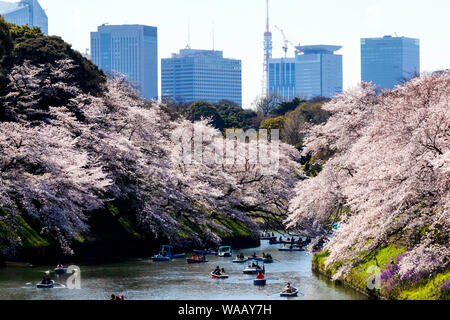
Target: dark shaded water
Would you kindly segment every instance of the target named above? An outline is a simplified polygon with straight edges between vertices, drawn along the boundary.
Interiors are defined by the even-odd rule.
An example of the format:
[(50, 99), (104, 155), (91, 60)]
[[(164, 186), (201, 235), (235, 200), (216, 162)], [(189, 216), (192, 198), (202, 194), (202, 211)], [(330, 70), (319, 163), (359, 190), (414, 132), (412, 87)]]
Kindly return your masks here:
[[(214, 256), (208, 256), (209, 263), (198, 265), (188, 265), (185, 259), (176, 260), (164, 263), (155, 263), (148, 259), (123, 263), (105, 265), (87, 266), (80, 265), (81, 273), (81, 289), (56, 288), (52, 289), (36, 289), (34, 285), (39, 282), (46, 270), (53, 270), (54, 267), (12, 268), (0, 269), (0, 300), (108, 300), (111, 294), (123, 294), (127, 300), (275, 300), (288, 298), (280, 298), (279, 293), (287, 282), (291, 282), (302, 293), (296, 298), (289, 299), (308, 300), (333, 300), (366, 299), (366, 297), (352, 290), (336, 285), (312, 272), (311, 267), (312, 256), (304, 252), (278, 252), (279, 245), (269, 245), (267, 241), (262, 241), (261, 247), (252, 249), (234, 250), (234, 255), (242, 251), (247, 257), (254, 252), (261, 256), (262, 252), (271, 253), (274, 259), (280, 260), (266, 266), (267, 285), (263, 287), (255, 287), (252, 280), (256, 276), (244, 275), (242, 271), (246, 265), (231, 263), (234, 258), (222, 258)], [(231, 278), (224, 280), (212, 280), (209, 274), (217, 266), (224, 268)], [(51, 273), (52, 278), (58, 283), (66, 284), (67, 276), (58, 277)]]

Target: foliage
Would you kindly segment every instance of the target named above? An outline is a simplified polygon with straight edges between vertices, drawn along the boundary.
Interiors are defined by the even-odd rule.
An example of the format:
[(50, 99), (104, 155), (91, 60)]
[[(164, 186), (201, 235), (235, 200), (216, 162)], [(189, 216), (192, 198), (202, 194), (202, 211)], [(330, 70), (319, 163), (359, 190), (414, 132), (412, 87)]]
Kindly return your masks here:
[[(324, 110), (333, 114), (326, 124), (313, 127), (309, 132), (302, 155), (332, 154), (330, 160), (318, 162), (324, 167), (317, 177), (299, 182), (290, 208), (293, 213), (288, 220), (288, 225), (322, 237), (330, 231), (330, 217), (335, 216), (345, 206), (351, 210), (339, 213), (340, 227), (329, 240), (326, 246), (330, 253), (326, 265), (333, 265), (338, 261), (357, 261), (362, 253), (373, 251), (394, 241), (404, 243), (407, 250), (398, 265), (400, 276), (438, 272), (449, 267), (450, 251), (449, 247), (450, 219), (448, 212), (450, 205), (450, 112), (448, 108), (450, 97), (450, 76), (445, 75), (428, 75), (414, 79), (401, 86), (378, 95), (373, 87), (367, 84), (346, 92), (324, 106)], [(334, 274), (335, 279), (348, 275), (353, 267), (353, 263), (343, 263)]]
[(203, 101), (197, 101), (190, 105), (186, 112), (186, 118), (191, 121), (199, 121), (203, 119), (210, 119), (212, 125), (216, 128), (221, 131), (225, 128), (225, 124), (222, 118), (219, 114), (216, 108), (211, 104), (207, 102)]
[(5, 67), (8, 69), (22, 64), (26, 61), (30, 61), (33, 65), (46, 64), (51, 64), (56, 61), (70, 59), (74, 65), (74, 69), (71, 80), (66, 82), (70, 85), (75, 85), (80, 88), (83, 92), (94, 94), (99, 94), (106, 80), (105, 75), (95, 65), (85, 58), (78, 52), (72, 49), (71, 45), (65, 42), (61, 38), (54, 36), (45, 36), (38, 27), (30, 28), (27, 26), (18, 26), (8, 23), (12, 40), (14, 44), (14, 48), (10, 55), (5, 61)]
[(2, 16), (0, 14), (0, 61), (2, 61), (3, 57), (10, 54), (13, 48), (13, 44), (8, 25)]
[[(265, 176), (263, 164), (252, 164), (247, 153), (237, 153), (240, 163), (225, 165), (207, 162), (178, 163), (173, 155), (179, 144), (173, 134), (185, 134), (193, 141), (194, 132), (200, 132), (206, 137), (218, 136), (220, 132), (209, 124), (209, 119), (192, 122), (180, 116), (172, 119), (158, 103), (149, 103), (140, 98), (122, 78), (109, 79), (104, 92), (98, 96), (83, 91), (72, 81), (76, 68), (72, 60), (64, 59), (52, 63), (36, 64), (28, 60), (10, 70), (7, 83), (8, 93), (0, 98), (4, 103), (6, 117), (0, 120), (0, 205), (5, 212), (2, 218), (2, 230), (14, 230), (24, 216), (31, 216), (40, 227), (40, 233), (55, 238), (67, 253), (72, 253), (71, 244), (89, 236), (93, 224), (105, 213), (130, 236), (161, 237), (175, 244), (186, 239), (200, 244), (221, 242), (221, 235), (256, 235), (257, 229), (253, 219), (263, 215), (268, 221), (287, 216), (288, 203), (299, 174), (297, 170), (299, 153), (289, 146), (280, 143), (279, 173)], [(15, 234), (1, 231), (3, 243), (12, 243), (6, 246), (12, 250), (21, 243), (8, 240)], [(202, 148), (221, 145), (221, 138), (202, 142)], [(196, 107), (217, 111), (206, 103), (197, 103), (191, 110), (194, 116)], [(185, 227), (188, 220), (196, 228)]]

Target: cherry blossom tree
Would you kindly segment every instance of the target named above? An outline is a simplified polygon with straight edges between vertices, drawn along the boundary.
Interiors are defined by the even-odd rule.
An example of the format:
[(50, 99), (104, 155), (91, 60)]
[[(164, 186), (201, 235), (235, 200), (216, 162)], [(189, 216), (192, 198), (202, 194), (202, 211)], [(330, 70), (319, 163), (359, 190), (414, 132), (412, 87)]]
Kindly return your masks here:
[(305, 152), (317, 155), (326, 150), (331, 150), (334, 155), (324, 163), (323, 171), (316, 177), (298, 184), (296, 197), (290, 202), (293, 213), (288, 221), (288, 225), (311, 229), (324, 237), (338, 217), (340, 227), (327, 245), (330, 255), (326, 265), (332, 265), (339, 261), (346, 261), (336, 272), (335, 279), (345, 275), (367, 254), (378, 248), (400, 241), (406, 245), (407, 252), (400, 263), (400, 272), (402, 276), (409, 273), (436, 272), (448, 267), (450, 255), (449, 240), (450, 177), (449, 173), (450, 131), (450, 77), (446, 75), (426, 75), (410, 81), (392, 90), (376, 95), (372, 87), (366, 84), (345, 93), (323, 107), (334, 114), (326, 124), (313, 128), (308, 138)]

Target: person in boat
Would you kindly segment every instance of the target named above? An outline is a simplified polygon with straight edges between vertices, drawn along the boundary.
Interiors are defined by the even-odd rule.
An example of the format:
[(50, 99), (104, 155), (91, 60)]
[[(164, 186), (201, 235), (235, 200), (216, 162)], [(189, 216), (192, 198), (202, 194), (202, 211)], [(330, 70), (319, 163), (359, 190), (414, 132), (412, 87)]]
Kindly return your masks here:
[(65, 267), (61, 264), (58, 264), (57, 267), (57, 269), (62, 269)]
[(262, 272), (260, 271), (259, 271), (256, 278), (259, 280), (263, 280), (264, 278), (264, 276)]
[(241, 251), (239, 258), (242, 260), (244, 259), (244, 255)]
[(198, 255), (196, 258), (197, 261), (200, 261), (200, 257)]
[(276, 236), (274, 234), (273, 231), (271, 236), (274, 237)]
[(225, 270), (223, 267), (221, 270), (221, 274), (226, 274)]
[(213, 274), (217, 275), (221, 275), (221, 270), (219, 266), (217, 266), (215, 270), (214, 269)]
[(44, 275), (43, 280), (42, 278), (41, 284), (47, 285), (51, 284), (51, 279), (48, 275)]
[(263, 251), (262, 256), (265, 260), (266, 256), (266, 255)]
[(282, 242), (283, 240), (282, 236), (280, 236), (279, 241)]
[(123, 295), (119, 295), (117, 298), (119, 299), (117, 300), (124, 301), (125, 300)]
[(202, 261), (206, 261), (206, 257), (204, 253), (202, 256)]
[(115, 301), (116, 299), (116, 297), (113, 293), (110, 298), (110, 301)]
[(285, 293), (291, 293), (293, 292), (293, 288), (290, 283), (287, 283), (286, 287), (285, 288)]
[(252, 255), (252, 258), (257, 258), (256, 252), (255, 251)]

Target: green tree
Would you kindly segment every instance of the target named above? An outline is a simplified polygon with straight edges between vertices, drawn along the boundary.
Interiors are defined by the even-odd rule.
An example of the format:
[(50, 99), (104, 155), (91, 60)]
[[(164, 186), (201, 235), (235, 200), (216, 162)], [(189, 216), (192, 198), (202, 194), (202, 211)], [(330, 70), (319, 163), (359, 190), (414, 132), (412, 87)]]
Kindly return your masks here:
[(308, 101), (302, 100), (296, 97), (292, 101), (288, 101), (282, 102), (278, 105), (278, 107), (274, 109), (272, 113), (277, 116), (282, 116), (291, 111), (296, 109), (300, 104), (305, 103)]
[(207, 119), (205, 118), (211, 119), (211, 124), (217, 129), (221, 131), (225, 128), (225, 124), (222, 118), (213, 104), (205, 101), (197, 101), (190, 105), (185, 114), (187, 119), (191, 121), (198, 121), (202, 119)]
[(271, 118), (267, 119), (261, 122), (260, 129), (267, 129), (269, 134), (271, 134), (271, 130), (273, 129), (277, 129), (280, 130), (280, 138), (283, 139), (282, 134), (282, 130), (284, 126), (285, 119), (283, 116), (279, 116), (281, 117)]
[(52, 36), (45, 36), (38, 27), (30, 28), (27, 26), (17, 26), (9, 23), (10, 34), (14, 43), (14, 48), (11, 59), (9, 62), (10, 65), (21, 65), (25, 60), (29, 60), (34, 64), (38, 64), (53, 63), (58, 60), (67, 59), (72, 59), (76, 67), (74, 74), (75, 76), (73, 80), (84, 92), (95, 94), (99, 94), (102, 90), (103, 85), (106, 81), (106, 77), (102, 71), (78, 52), (72, 49), (71, 45), (62, 40), (60, 37)]
[(0, 18), (0, 62), (6, 56), (10, 54), (13, 48), (13, 44), (8, 24), (7, 23), (1, 15)]

